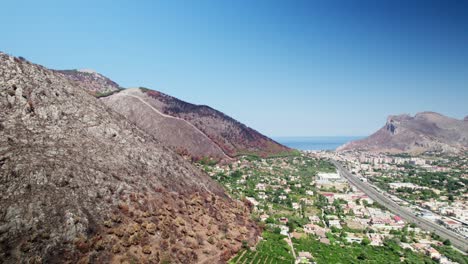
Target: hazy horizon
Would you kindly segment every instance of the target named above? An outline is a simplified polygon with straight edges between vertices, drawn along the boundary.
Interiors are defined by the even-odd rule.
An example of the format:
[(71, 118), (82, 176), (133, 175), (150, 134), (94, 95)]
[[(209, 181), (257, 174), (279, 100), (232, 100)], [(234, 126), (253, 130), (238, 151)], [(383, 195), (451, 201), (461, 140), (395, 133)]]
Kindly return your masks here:
[(364, 138), (366, 136), (314, 136), (296, 137), (292, 136), (290, 137), (273, 137), (274, 140), (288, 147), (301, 150), (336, 150), (338, 147), (343, 145), (348, 142)]
[(272, 136), (272, 139), (310, 139), (308, 138), (314, 139), (327, 138), (331, 139), (336, 138), (354, 138), (365, 137), (369, 135), (353, 136), (349, 136), (343, 135), (339, 136), (331, 135), (333, 136), (321, 135), (314, 135), (310, 136)]
[(11, 1), (3, 3), (4, 12), (0, 18), (0, 22), (5, 25), (0, 44), (0, 51), (19, 56), (53, 69), (94, 69), (125, 87), (142, 86), (161, 91), (191, 103), (208, 105), (269, 136), (332, 136), (339, 135), (356, 136), (369, 135), (383, 126), (388, 115), (433, 111), (462, 120), (468, 113), (468, 33), (468, 3), (463, 1), (358, 1), (234, 1), (199, 1), (141, 1), (137, 3), (128, 1), (86, 1), (74, 2), (52, 1)]

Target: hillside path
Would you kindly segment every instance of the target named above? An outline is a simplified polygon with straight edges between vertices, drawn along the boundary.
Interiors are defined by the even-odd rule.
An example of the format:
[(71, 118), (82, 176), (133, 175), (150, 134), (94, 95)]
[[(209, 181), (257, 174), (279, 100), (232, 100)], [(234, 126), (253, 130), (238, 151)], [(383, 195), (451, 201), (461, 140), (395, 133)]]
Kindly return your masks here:
[(175, 119), (184, 122), (190, 126), (194, 129), (199, 133), (205, 137), (211, 142), (224, 154), (225, 158), (229, 159), (230, 160), (234, 160), (228, 155), (227, 155), (223, 149), (208, 137), (206, 134), (191, 123), (186, 120), (181, 118), (168, 115), (163, 113), (144, 100), (142, 98), (135, 95), (120, 93), (120, 96), (132, 97), (138, 100), (147, 106), (155, 112), (163, 117)]

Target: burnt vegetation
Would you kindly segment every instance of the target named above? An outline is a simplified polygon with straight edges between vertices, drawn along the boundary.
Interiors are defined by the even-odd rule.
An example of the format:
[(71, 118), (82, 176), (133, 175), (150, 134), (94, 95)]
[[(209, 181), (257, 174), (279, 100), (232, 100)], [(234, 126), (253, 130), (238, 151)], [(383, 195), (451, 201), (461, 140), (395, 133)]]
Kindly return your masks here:
[(28, 62), (0, 53), (0, 193), (0, 263), (107, 263), (111, 262), (148, 263), (192, 263), (207, 260), (219, 262), (235, 254), (241, 247), (244, 240), (255, 243), (259, 231), (250, 218), (248, 209), (227, 197), (222, 188), (201, 171), (130, 123), (123, 117), (110, 109), (62, 74)]
[(163, 103), (163, 111), (165, 114), (184, 119), (189, 122), (205, 133), (209, 138), (225, 151), (228, 155), (233, 156), (244, 154), (257, 154), (261, 156), (267, 156), (290, 151), (288, 148), (281, 145), (251, 128), (228, 116), (223, 113), (205, 105), (197, 105), (189, 103), (159, 92), (143, 88), (142, 90), (151, 97)]

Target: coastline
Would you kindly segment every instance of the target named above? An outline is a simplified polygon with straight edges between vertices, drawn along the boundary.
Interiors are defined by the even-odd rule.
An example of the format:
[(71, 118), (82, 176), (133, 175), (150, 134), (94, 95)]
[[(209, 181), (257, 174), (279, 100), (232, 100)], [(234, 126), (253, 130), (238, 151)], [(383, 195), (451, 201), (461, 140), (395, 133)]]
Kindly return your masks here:
[(273, 139), (282, 144), (294, 149), (303, 150), (335, 150), (340, 146), (348, 142), (360, 139), (366, 136), (298, 136), (296, 137), (273, 137)]

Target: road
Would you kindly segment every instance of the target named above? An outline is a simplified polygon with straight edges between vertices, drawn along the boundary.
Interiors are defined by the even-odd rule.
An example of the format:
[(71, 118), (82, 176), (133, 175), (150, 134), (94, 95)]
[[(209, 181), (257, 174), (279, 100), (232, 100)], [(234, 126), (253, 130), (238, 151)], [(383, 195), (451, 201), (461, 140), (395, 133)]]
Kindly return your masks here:
[(297, 258), (296, 255), (293, 243), (291, 237), (290, 233), (288, 231), (288, 243), (290, 246), (291, 247), (293, 256), (295, 261), (296, 261)]
[(116, 95), (121, 96), (130, 97), (138, 100), (142, 103), (161, 116), (166, 118), (173, 119), (186, 123), (187, 125), (191, 127), (197, 132), (210, 141), (213, 142), (216, 147), (217, 148), (224, 154), (225, 158), (229, 160), (233, 160), (221, 147), (210, 139), (211, 138), (194, 125), (186, 120), (181, 118), (168, 115), (163, 113), (144, 100), (140, 97), (136, 95), (130, 93), (134, 90), (128, 89), (124, 90)]
[(332, 160), (330, 161), (336, 166), (338, 170), (342, 172), (341, 175), (346, 178), (349, 182), (358, 188), (366, 194), (373, 200), (384, 206), (393, 213), (399, 216), (406, 221), (418, 225), (422, 229), (435, 233), (444, 239), (448, 239), (453, 243), (451, 244), (466, 253), (468, 249), (468, 240), (453, 232), (441, 226), (426, 219), (416, 216), (409, 210), (397, 204), (389, 198), (377, 191), (369, 184), (360, 180), (344, 168), (343, 168), (339, 162)]

